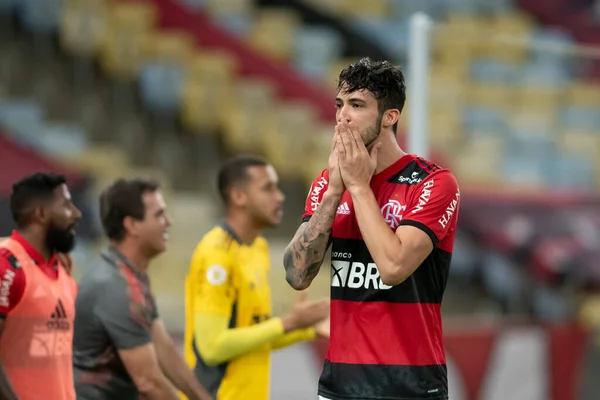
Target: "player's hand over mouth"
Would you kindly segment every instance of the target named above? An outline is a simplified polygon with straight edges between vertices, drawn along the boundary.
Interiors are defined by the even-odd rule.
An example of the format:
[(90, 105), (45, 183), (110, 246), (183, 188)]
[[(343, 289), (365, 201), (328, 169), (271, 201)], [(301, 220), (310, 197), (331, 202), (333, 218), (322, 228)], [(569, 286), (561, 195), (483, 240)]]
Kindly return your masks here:
[(328, 163), (329, 173), (329, 177), (328, 192), (329, 192), (335, 195), (341, 196), (345, 190), (344, 183), (341, 176), (337, 148), (339, 146), (341, 146), (341, 142), (339, 139), (339, 134), (341, 129), (347, 130), (347, 124), (336, 124), (335, 130), (332, 141), (332, 145), (329, 157)]
[(377, 164), (377, 156), (382, 143), (378, 141), (371, 149), (371, 151), (367, 150), (361, 137), (356, 127), (346, 125), (347, 129), (340, 129), (338, 133), (338, 144), (336, 147), (341, 172), (341, 176), (347, 190), (351, 192), (358, 189), (368, 188)]

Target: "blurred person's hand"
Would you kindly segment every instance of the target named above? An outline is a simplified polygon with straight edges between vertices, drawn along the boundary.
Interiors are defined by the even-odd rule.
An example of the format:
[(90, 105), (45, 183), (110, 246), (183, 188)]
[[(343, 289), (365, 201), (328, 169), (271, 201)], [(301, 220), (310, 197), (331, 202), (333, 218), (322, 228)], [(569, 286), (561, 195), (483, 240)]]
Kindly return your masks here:
[(330, 316), (328, 316), (328, 317), (319, 322), (315, 325), (315, 331), (317, 335), (317, 337), (328, 339), (330, 338)]
[(329, 299), (324, 299), (313, 301), (308, 301), (308, 292), (304, 289), (300, 294), (290, 313), (282, 318), (285, 333), (295, 330), (309, 328), (314, 326), (328, 317), (329, 313)]

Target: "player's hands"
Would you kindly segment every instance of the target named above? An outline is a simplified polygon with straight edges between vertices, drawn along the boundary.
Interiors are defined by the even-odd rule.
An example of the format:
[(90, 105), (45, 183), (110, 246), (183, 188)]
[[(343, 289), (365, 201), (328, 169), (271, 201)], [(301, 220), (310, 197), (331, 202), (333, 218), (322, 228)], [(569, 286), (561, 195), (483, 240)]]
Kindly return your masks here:
[(56, 255), (57, 259), (64, 268), (66, 272), (67, 272), (70, 276), (72, 271), (73, 265), (72, 259), (70, 255), (70, 254), (59, 253)]
[(369, 187), (371, 179), (376, 169), (378, 153), (383, 143), (378, 142), (372, 147), (370, 151), (366, 148), (362, 139), (356, 127), (346, 125), (347, 129), (341, 128), (338, 133), (339, 136), (336, 151), (338, 157), (342, 179), (347, 189), (351, 192), (355, 189), (360, 188)]
[(345, 189), (345, 187), (341, 176), (338, 156), (338, 152), (336, 150), (337, 146), (341, 146), (341, 142), (339, 140), (339, 136), (340, 124), (335, 126), (335, 130), (332, 141), (332, 145), (330, 153), (328, 162), (329, 176), (329, 181), (327, 191), (333, 194), (341, 197)]
[(316, 324), (314, 328), (317, 336), (318, 337), (329, 339), (330, 337), (330, 318), (328, 315), (328, 317), (321, 321)]
[(309, 301), (307, 290), (301, 292), (290, 313), (282, 319), (285, 332), (312, 327), (321, 321), (327, 318), (329, 314), (329, 299), (323, 299), (315, 301)]

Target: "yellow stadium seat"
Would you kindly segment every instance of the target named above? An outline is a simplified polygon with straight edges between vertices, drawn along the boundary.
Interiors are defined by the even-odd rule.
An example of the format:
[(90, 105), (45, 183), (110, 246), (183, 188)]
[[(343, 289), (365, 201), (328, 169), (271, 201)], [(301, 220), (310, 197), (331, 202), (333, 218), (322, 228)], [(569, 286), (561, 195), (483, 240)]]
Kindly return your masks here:
[(571, 130), (562, 132), (559, 138), (560, 147), (565, 153), (580, 155), (583, 157), (588, 157), (591, 159), (599, 158), (600, 154), (600, 126), (597, 131)]
[(357, 61), (357, 59), (347, 59), (345, 58), (337, 60), (331, 64), (328, 68), (324, 78), (324, 83), (330, 90), (334, 91), (337, 87), (339, 76), (342, 70)]
[(315, 111), (309, 104), (290, 101), (282, 104), (264, 120), (264, 128), (261, 132), (260, 141), (264, 154), (273, 164), (276, 169), (284, 176), (292, 178), (302, 178), (302, 166), (305, 161), (305, 157), (310, 147), (310, 141), (307, 136), (315, 131)]
[(316, 124), (315, 131), (308, 135), (308, 146), (309, 148), (305, 156), (305, 161), (302, 165), (303, 180), (308, 187), (323, 170), (328, 167), (328, 160), (330, 153), (334, 131), (334, 125)]
[(259, 11), (253, 25), (249, 39), (252, 47), (264, 53), (274, 59), (282, 61), (290, 59), (293, 49), (295, 29), (300, 25), (300, 17), (295, 11), (287, 9), (270, 8)]
[(513, 93), (514, 89), (509, 86), (501, 84), (471, 84), (468, 88), (468, 101), (471, 105), (498, 108), (505, 110), (511, 107), (513, 99)]
[(59, 37), (62, 46), (70, 53), (81, 56), (93, 57), (100, 49), (104, 41), (107, 30), (108, 19), (106, 5), (104, 0), (80, 0), (78, 1), (70, 1), (65, 4), (60, 23)]
[(518, 108), (518, 109), (513, 110), (509, 117), (510, 126), (514, 129), (531, 129), (543, 131), (553, 131), (556, 127), (556, 114), (554, 109), (543, 110), (539, 109)]
[(428, 130), (431, 143), (442, 150), (453, 155), (459, 150), (464, 139), (463, 135), (463, 131), (459, 115), (457, 110), (445, 108), (440, 108), (442, 109), (430, 111), (429, 129)]
[(505, 145), (504, 138), (490, 136), (488, 137), (483, 136), (475, 137), (475, 136), (466, 142), (459, 156), (455, 158), (454, 168), (456, 172), (457, 178), (462, 186), (476, 186), (480, 188), (485, 185), (492, 186), (498, 185), (502, 181), (501, 172), (501, 164)]
[(147, 40), (156, 22), (156, 11), (149, 3), (131, 2), (123, 3), (109, 3), (109, 22), (105, 44), (102, 49), (101, 58), (101, 64), (107, 72), (123, 79), (130, 79), (134, 77), (145, 60)]
[(235, 85), (232, 96), (224, 107), (227, 111), (228, 115), (223, 117), (223, 122), (224, 132), (223, 139), (227, 147), (234, 152), (261, 152), (261, 146), (259, 139), (261, 132), (264, 126), (263, 121), (272, 111), (275, 106), (275, 88), (268, 82), (261, 80), (256, 80), (244, 79)]
[(515, 92), (516, 92), (515, 102), (515, 106), (519, 108), (526, 108), (532, 110), (554, 110), (559, 105), (561, 92), (552, 87), (544, 86), (527, 86), (520, 85)]
[(201, 132), (205, 130), (214, 131), (221, 127), (222, 115), (225, 112), (230, 112), (224, 108), (232, 94), (232, 88), (231, 84), (216, 81), (212, 82), (206, 81), (188, 81), (184, 87), (182, 97), (181, 119), (183, 124), (191, 130)]
[(186, 66), (187, 72), (187, 80), (193, 82), (202, 83), (200, 82), (216, 83), (228, 83), (232, 81), (237, 71), (238, 66), (234, 57), (229, 52), (213, 50), (215, 51), (203, 51), (191, 53)]
[(529, 49), (527, 44), (522, 41), (528, 36), (533, 28), (533, 23), (529, 17), (521, 13), (501, 13), (492, 17), (487, 28), (487, 32), (492, 32), (487, 41), (481, 41), (481, 54), (484, 58), (518, 64), (523, 63), (526, 59)]
[(210, 13), (214, 15), (233, 14), (246, 14), (252, 12), (254, 8), (254, 4), (252, 0), (208, 0), (207, 4), (207, 8)]
[(567, 105), (585, 107), (596, 107), (600, 108), (600, 85), (589, 82), (577, 82), (570, 85), (566, 91), (563, 98), (565, 104)]
[(154, 32), (146, 37), (147, 42), (146, 49), (146, 59), (167, 61), (182, 65), (186, 63), (194, 53), (195, 47), (194, 39), (186, 32), (174, 30), (163, 30)]
[(388, 17), (389, 13), (389, 6), (387, 0), (371, 0), (367, 1), (361, 0), (346, 0), (341, 3), (340, 11), (342, 15), (347, 17), (374, 18), (379, 18), (384, 19)]

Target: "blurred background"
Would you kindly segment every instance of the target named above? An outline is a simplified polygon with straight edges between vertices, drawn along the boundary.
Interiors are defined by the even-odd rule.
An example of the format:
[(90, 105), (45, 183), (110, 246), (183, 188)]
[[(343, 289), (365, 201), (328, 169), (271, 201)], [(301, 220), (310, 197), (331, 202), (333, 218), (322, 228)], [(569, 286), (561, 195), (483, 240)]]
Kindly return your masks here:
[[(174, 221), (169, 249), (152, 267), (151, 274), (162, 317), (177, 339), (183, 330), (183, 285), (193, 247), (222, 215), (215, 191), (215, 172), (221, 160), (238, 153), (262, 154), (278, 169), (287, 201), (283, 225), (268, 233), (273, 257), (272, 282), (275, 315), (287, 311), (296, 294), (286, 285), (281, 261), (283, 250), (299, 224), (308, 187), (316, 175), (326, 167), (335, 113), (333, 98), (337, 75), (344, 66), (362, 57), (395, 62), (409, 78), (409, 17), (422, 10), (436, 22), (431, 37), (428, 98), (429, 158), (455, 172), (462, 190), (459, 229), (443, 308), (452, 400), (544, 400), (597, 399), (600, 391), (600, 345), (596, 332), (600, 326), (600, 188), (600, 47), (600, 1), (591, 0), (0, 0), (0, 235), (9, 235), (12, 225), (7, 203), (12, 183), (24, 175), (42, 169), (66, 173), (76, 204), (84, 211), (75, 257), (78, 277), (103, 244), (97, 213), (97, 192), (117, 177), (140, 175), (160, 180)], [(326, 342), (300, 344), (274, 354), (272, 399), (313, 399)], [(310, 290), (313, 297), (328, 296), (330, 271), (324, 267)], [(404, 147), (410, 102), (403, 113), (398, 141)]]

